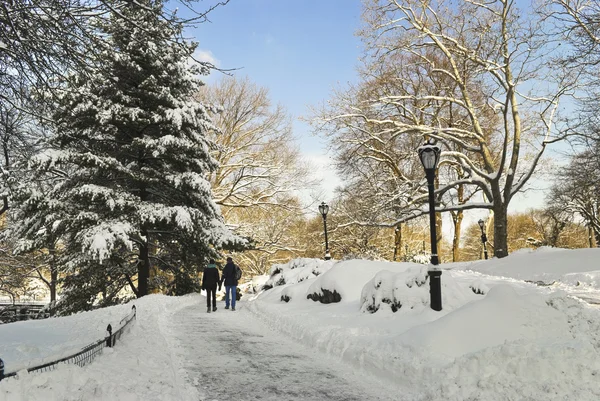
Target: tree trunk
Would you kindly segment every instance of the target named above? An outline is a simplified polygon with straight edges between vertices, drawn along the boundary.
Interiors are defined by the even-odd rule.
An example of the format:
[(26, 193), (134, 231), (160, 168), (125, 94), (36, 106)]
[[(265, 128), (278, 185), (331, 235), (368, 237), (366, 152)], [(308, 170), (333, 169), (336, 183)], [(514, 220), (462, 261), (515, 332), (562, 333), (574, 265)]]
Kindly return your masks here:
[(459, 244), (460, 246), (461, 229), (463, 217), (463, 211), (459, 211), (452, 214), (453, 221), (454, 227), (454, 232), (452, 250), (453, 262), (457, 262), (459, 260), (460, 252)]
[(597, 247), (597, 243), (596, 238), (597, 234), (593, 228), (591, 224), (589, 224), (588, 227), (588, 234), (589, 246), (590, 248), (594, 248)]
[(138, 265), (138, 298), (148, 295), (148, 287), (150, 267), (149, 248), (149, 242), (148, 233), (145, 229), (141, 232), (144, 239), (140, 248), (139, 258)]
[(394, 248), (393, 261), (396, 261), (398, 256), (399, 250), (401, 249), (402, 243), (402, 235), (401, 224), (397, 224), (399, 225), (395, 228), (394, 234), (395, 232), (394, 245), (395, 243)]
[[(140, 227), (141, 241), (139, 252), (139, 259), (137, 264), (138, 268), (138, 292), (137, 297), (140, 298), (149, 294), (150, 261), (150, 240), (147, 226), (143, 222)], [(148, 195), (146, 185), (142, 184), (140, 187), (140, 199), (142, 202), (147, 201)], [(140, 153), (140, 158), (139, 162), (140, 168), (142, 170), (145, 163), (142, 155)]]
[(50, 283), (49, 287), (50, 291), (50, 300), (53, 305), (56, 301), (57, 290), (58, 270), (57, 271), (55, 256), (56, 252), (55, 248), (49, 249), (50, 259), (49, 263), (50, 265)]
[(502, 258), (508, 256), (508, 249), (507, 226), (507, 211), (504, 205), (499, 205), (494, 207), (494, 255), (498, 258)]

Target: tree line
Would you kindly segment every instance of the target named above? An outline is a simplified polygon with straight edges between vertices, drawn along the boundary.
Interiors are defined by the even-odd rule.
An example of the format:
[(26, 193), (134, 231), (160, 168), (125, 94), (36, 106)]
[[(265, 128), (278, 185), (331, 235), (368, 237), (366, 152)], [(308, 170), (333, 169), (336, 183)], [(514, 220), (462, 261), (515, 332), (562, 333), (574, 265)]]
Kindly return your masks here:
[[(452, 260), (460, 260), (464, 213), (469, 210), (484, 210), (489, 216), (494, 257), (505, 257), (511, 251), (508, 210), (516, 195), (531, 189), (531, 178), (542, 174), (555, 183), (551, 189), (546, 212), (563, 225), (576, 220), (587, 227), (596, 244), (600, 237), (597, 222), (599, 192), (597, 184), (598, 148), (597, 100), (598, 25), (599, 7), (596, 1), (556, 0), (539, 4), (535, 2), (519, 5), (513, 1), (501, 0), (485, 1), (363, 0), (363, 25), (358, 34), (364, 44), (358, 82), (338, 89), (324, 106), (315, 109), (315, 131), (329, 138), (344, 185), (340, 188), (337, 212), (345, 217), (341, 226), (396, 228), (397, 233), (408, 223), (428, 214), (426, 181), (416, 153), (416, 148), (427, 140), (434, 140), (442, 149), (435, 185), (437, 243), (443, 243), (442, 215), (450, 216)], [(547, 149), (572, 147), (571, 161), (568, 165), (553, 164)]]
[[(185, 0), (190, 15), (180, 16), (160, 0), (45, 1), (11, 0), (0, 6), (0, 157), (3, 230), (0, 259), (0, 292), (14, 296), (35, 293), (33, 277), (57, 300), (56, 311), (66, 313), (115, 303), (156, 292), (179, 294), (197, 290), (197, 277), (208, 260), (233, 253), (249, 274), (266, 274), (272, 265), (296, 257), (323, 257), (323, 221), (316, 211), (319, 194), (310, 203), (299, 195), (316, 187), (292, 133), (291, 117), (282, 105), (273, 104), (266, 89), (245, 78), (225, 73), (217, 83), (205, 86), (201, 77), (218, 70), (213, 64), (193, 60), (196, 44), (183, 38), (184, 27), (205, 21), (210, 10), (227, 4), (218, 0), (204, 10)], [(364, 46), (357, 83), (335, 91), (325, 107), (315, 107), (311, 120), (316, 134), (328, 139), (343, 186), (337, 188), (329, 217), (330, 247), (335, 258), (356, 257), (427, 262), (427, 188), (415, 148), (430, 138), (443, 148), (436, 181), (437, 238), (443, 262), (481, 258), (479, 225), (463, 227), (464, 211), (480, 209), (487, 212), (489, 247), (497, 258), (522, 247), (556, 246), (569, 247), (597, 246), (600, 236), (598, 173), (600, 138), (596, 104), (599, 6), (593, 1), (555, 0), (542, 6), (519, 8), (513, 1), (497, 0), (483, 3), (470, 1), (364, 0), (360, 37)], [(529, 189), (531, 178), (543, 171), (553, 182), (545, 208), (515, 215), (507, 212), (515, 195)], [(567, 165), (552, 165), (544, 157), (549, 147), (561, 142), (573, 148)], [(443, 216), (450, 216), (451, 230), (442, 230)], [(443, 231), (453, 231), (452, 239), (444, 238)]]
[[(120, 1), (16, 1), (2, 4), (0, 16), (3, 35), (0, 39), (1, 92), (0, 117), (3, 150), (2, 171), (3, 258), (0, 290), (6, 294), (32, 293), (32, 277), (44, 282), (54, 302), (62, 292), (56, 311), (66, 313), (121, 302), (132, 296), (140, 297), (156, 291), (177, 294), (197, 290), (197, 276), (209, 259), (221, 258), (224, 252), (248, 250), (271, 252), (285, 243), (253, 232), (266, 228), (256, 212), (297, 213), (300, 207), (289, 200), (289, 193), (302, 184), (303, 169), (296, 149), (292, 147), (290, 123), (282, 108), (271, 106), (267, 91), (244, 79), (226, 78), (217, 86), (207, 88), (200, 79), (216, 69), (211, 63), (194, 61), (195, 44), (183, 38), (184, 27), (206, 20), (207, 12), (228, 2), (217, 2), (207, 11), (192, 11), (192, 17), (180, 17), (160, 0)], [(193, 2), (182, 2), (193, 8)]]

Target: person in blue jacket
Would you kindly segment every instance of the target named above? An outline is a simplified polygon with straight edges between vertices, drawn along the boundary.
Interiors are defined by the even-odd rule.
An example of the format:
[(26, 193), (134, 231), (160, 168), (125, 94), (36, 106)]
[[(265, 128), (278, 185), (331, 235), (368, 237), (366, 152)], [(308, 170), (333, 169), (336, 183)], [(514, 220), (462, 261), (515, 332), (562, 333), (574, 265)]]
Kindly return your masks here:
[(217, 285), (219, 290), (221, 289), (221, 284), (219, 272), (213, 259), (211, 259), (208, 264), (204, 271), (202, 281), (202, 289), (206, 291), (207, 308), (207, 312), (210, 313), (211, 311), (211, 299), (212, 301), (212, 310), (213, 312), (217, 310), (216, 303), (216, 297)]
[(235, 312), (236, 298), (236, 290), (238, 283), (238, 278), (241, 271), (238, 266), (235, 265), (231, 257), (227, 257), (227, 263), (223, 269), (222, 276), (222, 283), (224, 283), (226, 291), (225, 298), (225, 302), (226, 304), (225, 309), (229, 309), (231, 303), (231, 310)]

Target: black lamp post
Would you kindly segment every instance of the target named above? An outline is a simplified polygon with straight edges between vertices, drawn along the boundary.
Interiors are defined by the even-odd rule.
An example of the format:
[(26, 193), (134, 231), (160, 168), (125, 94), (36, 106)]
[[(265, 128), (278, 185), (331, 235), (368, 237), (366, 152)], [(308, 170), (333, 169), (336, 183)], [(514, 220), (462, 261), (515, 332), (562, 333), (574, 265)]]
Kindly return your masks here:
[(329, 209), (329, 206), (324, 202), (322, 202), (319, 206), (319, 211), (321, 214), (323, 218), (324, 227), (325, 245), (325, 255), (324, 259), (326, 260), (330, 260), (331, 256), (329, 251), (328, 242), (327, 229), (326, 220)]
[(418, 148), (418, 152), (420, 160), (425, 170), (428, 187), (429, 213), (430, 219), (431, 264), (428, 273), (430, 281), (430, 302), (432, 310), (442, 311), (441, 284), (441, 270), (436, 267), (439, 263), (437, 251), (435, 212), (434, 185), (436, 170), (439, 160), (441, 151), (440, 147), (436, 145), (434, 141), (430, 140)]
[(488, 257), (488, 254), (486, 245), (487, 241), (487, 237), (485, 231), (485, 223), (481, 218), (478, 222), (479, 225), (481, 230), (481, 239), (483, 246), (484, 253), (484, 257), (487, 261)]

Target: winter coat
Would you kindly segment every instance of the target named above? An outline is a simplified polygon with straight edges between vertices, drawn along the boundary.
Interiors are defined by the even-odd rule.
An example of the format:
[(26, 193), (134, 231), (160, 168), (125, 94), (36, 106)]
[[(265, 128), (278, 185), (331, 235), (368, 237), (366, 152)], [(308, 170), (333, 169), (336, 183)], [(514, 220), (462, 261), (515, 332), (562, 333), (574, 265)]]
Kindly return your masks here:
[(204, 270), (202, 281), (202, 289), (215, 288), (218, 284), (220, 288), (220, 278), (219, 271), (215, 264), (209, 264)]
[(225, 286), (236, 286), (238, 285), (238, 281), (236, 279), (236, 265), (232, 262), (227, 262), (227, 263), (224, 268), (222, 274), (222, 282), (223, 280)]

